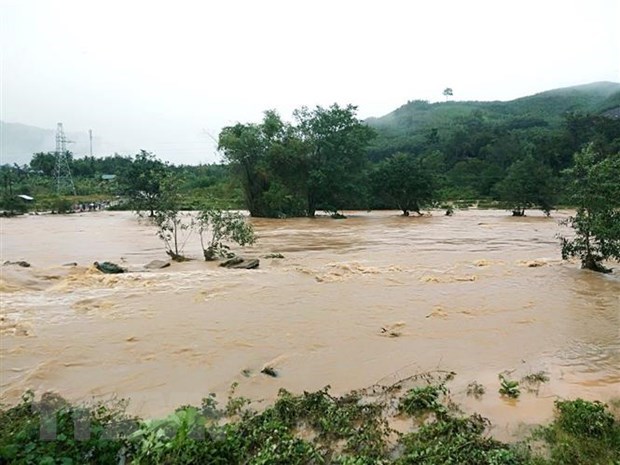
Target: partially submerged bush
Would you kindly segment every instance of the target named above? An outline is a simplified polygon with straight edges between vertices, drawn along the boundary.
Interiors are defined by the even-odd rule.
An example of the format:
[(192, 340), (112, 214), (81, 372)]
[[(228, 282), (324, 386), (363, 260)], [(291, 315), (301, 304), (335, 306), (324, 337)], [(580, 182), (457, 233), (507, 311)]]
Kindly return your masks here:
[(597, 401), (592, 402), (579, 399), (567, 401), (555, 401), (556, 417), (551, 424), (538, 430), (535, 434), (536, 438), (543, 439), (547, 445), (549, 454), (548, 460), (539, 463), (571, 465), (590, 464), (620, 464), (620, 423), (609, 411), (607, 405)]
[(25, 393), (20, 404), (12, 408), (0, 410), (0, 463), (31, 464), (82, 464), (117, 463), (119, 454), (126, 442), (125, 431), (134, 429), (136, 424), (132, 418), (125, 413), (126, 404), (122, 402), (84, 406), (71, 405), (59, 396), (48, 393), (43, 395), (40, 401), (36, 402), (31, 391)]
[[(338, 397), (331, 395), (328, 388), (296, 395), (282, 389), (274, 404), (261, 411), (253, 410), (248, 399), (235, 396), (233, 385), (226, 404), (220, 408), (214, 395), (204, 398), (201, 407), (183, 406), (163, 419), (139, 420), (126, 415), (124, 403), (75, 406), (54, 395), (46, 394), (36, 403), (32, 393), (27, 393), (20, 404), (0, 411), (0, 463), (35, 464), (240, 464), (439, 465), (450, 464), (505, 465), (616, 464), (620, 459), (620, 427), (603, 404), (581, 400), (556, 402), (557, 418), (549, 426), (539, 429), (536, 438), (542, 439), (549, 449), (545, 456), (533, 455), (526, 444), (509, 445), (489, 437), (490, 421), (478, 415), (463, 416), (444, 406), (439, 399), (449, 396), (444, 384), (433, 384), (408, 390), (402, 397), (397, 397), (401, 384), (381, 388), (377, 386)], [(390, 429), (389, 420), (394, 414), (404, 410), (416, 414), (422, 411), (435, 412), (420, 425), (404, 435)]]
[(411, 388), (400, 401), (399, 408), (400, 412), (413, 416), (417, 416), (426, 413), (432, 412), (439, 415), (446, 413), (446, 409), (440, 401), (440, 396), (447, 392), (445, 385), (429, 385), (422, 387)]
[(503, 396), (516, 399), (520, 396), (520, 390), (518, 381), (508, 379), (502, 374), (499, 375), (500, 384), (499, 393)]
[(241, 246), (250, 245), (254, 243), (256, 238), (251, 224), (249, 224), (241, 213), (211, 208), (201, 211), (198, 215), (197, 220), (198, 230), (205, 260), (210, 261), (218, 258), (227, 256), (229, 249), (228, 243), (233, 242)]

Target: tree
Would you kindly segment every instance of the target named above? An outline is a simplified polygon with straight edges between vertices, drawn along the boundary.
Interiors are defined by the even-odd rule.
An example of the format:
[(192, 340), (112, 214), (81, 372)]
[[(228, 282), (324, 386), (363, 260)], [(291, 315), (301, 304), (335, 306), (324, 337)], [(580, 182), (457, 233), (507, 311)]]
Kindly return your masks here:
[(444, 89), (443, 94), (447, 101), (448, 100), (450, 96), (451, 98), (453, 95), (453, 89), (449, 87), (448, 87)]
[(307, 168), (307, 182), (304, 187), (307, 197), (307, 216), (314, 217), (316, 210), (321, 209), (335, 213), (359, 196), (362, 185), (361, 179), (367, 159), (366, 152), (369, 142), (375, 137), (375, 131), (356, 118), (356, 106), (350, 105), (343, 108), (335, 104), (326, 109), (318, 105), (313, 111), (305, 107), (295, 111), (294, 115), (298, 123), (299, 136), (306, 148)]
[(570, 217), (567, 222), (574, 230), (575, 234), (574, 238), (561, 237), (563, 259), (576, 256), (581, 259), (582, 268), (600, 272), (611, 272), (611, 270), (602, 265), (602, 261), (612, 258), (620, 261), (620, 153), (604, 156), (594, 150), (592, 144), (574, 155), (574, 166), (566, 172), (570, 182), (571, 200), (577, 208), (575, 215)]
[(157, 200), (157, 208), (152, 214), (152, 218), (158, 229), (158, 236), (165, 244), (166, 253), (175, 261), (185, 261), (186, 257), (183, 254), (183, 250), (191, 234), (194, 224), (193, 219), (189, 213), (184, 213), (180, 211), (180, 195), (178, 191), (178, 180), (170, 177), (160, 184), (160, 189)]
[(434, 174), (427, 169), (422, 159), (403, 153), (397, 153), (388, 159), (381, 162), (371, 176), (371, 180), (374, 194), (383, 199), (391, 205), (395, 206), (402, 210), (404, 216), (408, 216), (410, 211), (420, 214), (421, 207), (430, 204), (435, 195)]
[(219, 147), (223, 150), (225, 159), (230, 162), (240, 179), (244, 190), (246, 205), (252, 216), (278, 216), (301, 215), (314, 216), (317, 209), (335, 212), (358, 198), (363, 185), (362, 178), (366, 161), (366, 148), (375, 132), (355, 117), (355, 106), (341, 107), (335, 104), (328, 108), (317, 107), (313, 110), (304, 107), (295, 111), (296, 125), (284, 123), (274, 111), (266, 111), (262, 124), (237, 124), (223, 129), (219, 137)]
[(56, 167), (56, 156), (54, 152), (41, 152), (34, 154), (30, 162), (30, 168), (35, 171), (39, 172), (45, 176), (50, 177), (54, 176)]
[(510, 167), (505, 178), (496, 185), (496, 190), (499, 198), (507, 208), (512, 210), (513, 216), (525, 216), (525, 209), (537, 206), (548, 215), (553, 208), (555, 193), (555, 185), (552, 170), (541, 162), (535, 159), (531, 154), (523, 159), (515, 162)]
[(227, 255), (230, 249), (226, 242), (234, 242), (241, 246), (250, 245), (254, 243), (256, 238), (251, 224), (246, 221), (242, 214), (237, 212), (225, 211), (219, 209), (211, 208), (200, 212), (197, 219), (197, 224), (204, 256), (206, 261), (214, 260), (219, 257), (223, 257)]
[(256, 217), (273, 216), (265, 204), (264, 194), (269, 188), (269, 176), (267, 170), (267, 153), (276, 138), (280, 135), (284, 125), (275, 111), (266, 111), (262, 124), (238, 124), (223, 128), (219, 135), (218, 148), (223, 151), (224, 159), (230, 163), (240, 180), (243, 188), (246, 206), (252, 216)]
[(154, 217), (155, 213), (159, 206), (160, 201), (163, 197), (162, 192), (162, 186), (165, 180), (170, 174), (169, 167), (163, 162), (157, 158), (154, 154), (142, 150), (135, 157), (132, 163), (122, 175), (121, 184), (123, 187), (123, 193), (128, 197), (133, 209), (138, 212), (144, 211), (148, 211), (150, 217)]

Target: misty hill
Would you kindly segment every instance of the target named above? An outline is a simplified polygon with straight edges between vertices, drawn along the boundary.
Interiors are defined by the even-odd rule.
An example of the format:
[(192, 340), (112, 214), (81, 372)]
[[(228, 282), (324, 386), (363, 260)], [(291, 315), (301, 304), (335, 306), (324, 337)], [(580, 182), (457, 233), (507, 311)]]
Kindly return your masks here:
[[(0, 165), (16, 163), (20, 165), (29, 163), (34, 153), (43, 152), (53, 152), (55, 149), (55, 129), (46, 129), (18, 123), (12, 123), (0, 121), (0, 152), (1, 156)], [(65, 134), (69, 140), (74, 142), (67, 145), (67, 149), (78, 156), (82, 156), (89, 153), (89, 137), (88, 133), (76, 133), (70, 132)]]
[(551, 130), (560, 126), (567, 114), (574, 112), (598, 114), (614, 117), (620, 113), (620, 83), (608, 82), (600, 82), (551, 90), (510, 101), (452, 101), (433, 103), (420, 100), (410, 101), (387, 115), (377, 118), (367, 118), (366, 123), (378, 130), (379, 136), (370, 151), (371, 158), (380, 159), (396, 151), (419, 152), (449, 135), (454, 135), (454, 131), (459, 127), (465, 131), (477, 131), (483, 127), (505, 132), (531, 130)]

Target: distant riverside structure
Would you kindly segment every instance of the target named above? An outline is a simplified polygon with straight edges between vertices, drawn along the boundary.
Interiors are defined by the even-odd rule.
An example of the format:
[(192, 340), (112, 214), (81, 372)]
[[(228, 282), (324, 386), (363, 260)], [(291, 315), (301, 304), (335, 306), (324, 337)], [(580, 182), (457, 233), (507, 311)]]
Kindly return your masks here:
[(67, 193), (68, 191), (75, 196), (76, 192), (71, 173), (68, 160), (68, 153), (66, 147), (67, 140), (64, 133), (63, 124), (59, 122), (57, 125), (56, 138), (56, 146), (55, 155), (56, 159), (55, 170), (57, 185), (57, 194), (60, 195)]

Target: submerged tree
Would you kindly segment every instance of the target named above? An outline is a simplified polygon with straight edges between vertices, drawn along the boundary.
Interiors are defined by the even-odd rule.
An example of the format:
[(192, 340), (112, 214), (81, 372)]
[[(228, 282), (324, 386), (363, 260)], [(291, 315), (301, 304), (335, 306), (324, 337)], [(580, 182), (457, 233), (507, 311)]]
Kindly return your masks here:
[(513, 216), (524, 216), (527, 208), (538, 207), (548, 215), (553, 208), (555, 194), (553, 173), (550, 168), (530, 155), (525, 158), (515, 162), (511, 165), (505, 178), (497, 184), (496, 189), (500, 199), (507, 208), (512, 210)]
[(166, 179), (169, 175), (169, 167), (152, 153), (143, 150), (136, 155), (132, 163), (122, 175), (121, 180), (123, 191), (130, 201), (132, 208), (138, 212), (148, 211), (150, 217), (155, 217), (155, 211), (159, 209), (164, 196), (162, 187)]
[(180, 210), (180, 195), (178, 191), (178, 180), (169, 177), (162, 185), (158, 198), (157, 210), (153, 212), (152, 220), (158, 227), (158, 236), (165, 244), (166, 253), (175, 261), (183, 261), (187, 260), (183, 253), (184, 248), (191, 234), (194, 224), (193, 218), (190, 213), (185, 213)]
[(274, 111), (267, 111), (261, 124), (237, 124), (223, 129), (219, 137), (219, 146), (239, 177), (245, 194), (246, 206), (252, 216), (265, 217), (299, 215), (314, 216), (317, 210), (337, 211), (358, 198), (362, 186), (361, 177), (367, 160), (366, 148), (375, 131), (356, 118), (354, 106), (341, 107), (335, 104), (327, 108), (318, 106), (313, 110), (303, 107), (294, 112), (296, 124), (284, 123)]
[(274, 141), (279, 137), (284, 126), (278, 114), (274, 111), (266, 111), (262, 124), (238, 124), (223, 128), (219, 136), (219, 149), (223, 151), (224, 159), (229, 162), (240, 180), (243, 188), (246, 206), (252, 216), (258, 217), (273, 216), (265, 202), (264, 196), (270, 185), (267, 161), (267, 155)]
[(577, 208), (576, 214), (568, 219), (567, 223), (574, 229), (575, 237), (571, 239), (561, 236), (563, 259), (575, 256), (580, 257), (582, 268), (603, 272), (611, 272), (611, 270), (602, 265), (602, 261), (611, 258), (620, 260), (620, 153), (605, 157), (594, 151), (591, 145), (574, 155), (574, 166), (566, 172), (570, 179), (570, 190), (573, 202)]
[(435, 195), (434, 175), (425, 165), (423, 160), (404, 153), (397, 153), (390, 158), (380, 163), (371, 176), (373, 191), (378, 197), (382, 198), (389, 204), (394, 206), (403, 211), (403, 216), (408, 216), (411, 211), (420, 214), (420, 209), (431, 203)]
[(227, 243), (233, 242), (241, 246), (250, 245), (254, 243), (256, 239), (252, 225), (247, 222), (241, 213), (211, 208), (202, 211), (198, 214), (197, 223), (198, 230), (205, 260), (209, 261), (226, 256), (229, 252), (230, 248)]
[(318, 106), (313, 110), (303, 107), (295, 112), (301, 141), (306, 146), (306, 152), (302, 153), (307, 162), (307, 183), (304, 189), (307, 196), (307, 215), (313, 217), (318, 209), (336, 213), (359, 197), (362, 184), (361, 179), (367, 159), (366, 150), (369, 143), (375, 136), (375, 132), (356, 117), (356, 107), (352, 105), (344, 107), (334, 104), (328, 108)]

